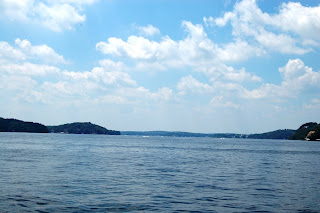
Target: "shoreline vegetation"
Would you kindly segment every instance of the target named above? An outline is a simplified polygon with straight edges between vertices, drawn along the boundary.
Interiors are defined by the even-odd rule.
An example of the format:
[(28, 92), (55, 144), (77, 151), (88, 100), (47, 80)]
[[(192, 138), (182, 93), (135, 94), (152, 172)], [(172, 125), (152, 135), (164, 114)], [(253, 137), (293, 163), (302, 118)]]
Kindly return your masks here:
[(58, 133), (77, 134), (95, 134), (114, 135), (120, 135), (120, 131), (110, 130), (107, 129), (101, 126), (87, 122), (74, 122), (76, 123), (72, 123), (55, 126), (47, 126), (49, 133)]
[(320, 124), (313, 122), (306, 123), (302, 125), (296, 130), (289, 129), (277, 130), (269, 132), (258, 134), (246, 134), (224, 133), (197, 133), (174, 131), (123, 131), (109, 130), (104, 127), (88, 122), (77, 122), (65, 124), (54, 126), (46, 126), (42, 124), (38, 123), (31, 122), (27, 122), (15, 119), (6, 119), (0, 117), (0, 132), (19, 132), (42, 133), (54, 133), (77, 134), (92, 134), (115, 135), (121, 135), (148, 136), (158, 136), (181, 137), (200, 137), (223, 138), (236, 138), (259, 139), (278, 139), (301, 140), (307, 140), (316, 141), (320, 140)]
[(78, 134), (93, 134), (116, 135), (121, 135), (120, 131), (110, 130), (98, 125), (90, 123), (91, 122), (78, 122), (66, 124), (55, 126), (46, 126), (42, 124), (30, 122), (27, 122), (15, 119), (5, 119), (0, 117), (0, 132), (19, 132), (42, 133), (55, 133)]
[(38, 123), (31, 122), (27, 122), (15, 119), (5, 119), (0, 117), (0, 132), (21, 132), (40, 133), (48, 133), (48, 129), (45, 125)]

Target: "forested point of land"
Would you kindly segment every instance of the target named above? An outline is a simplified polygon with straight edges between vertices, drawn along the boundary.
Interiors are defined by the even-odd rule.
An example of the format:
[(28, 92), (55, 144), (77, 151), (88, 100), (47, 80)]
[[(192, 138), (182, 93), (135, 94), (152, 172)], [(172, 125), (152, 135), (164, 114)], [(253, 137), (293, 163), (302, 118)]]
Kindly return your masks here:
[(27, 122), (15, 119), (9, 119), (1, 118), (0, 116), (0, 132), (21, 132), (40, 133), (48, 133), (48, 129), (45, 125), (38, 123), (31, 122)]
[(292, 140), (312, 140), (310, 141), (320, 140), (320, 124), (318, 124), (314, 122), (310, 122), (302, 125), (297, 129), (293, 135), (291, 135), (289, 139)]

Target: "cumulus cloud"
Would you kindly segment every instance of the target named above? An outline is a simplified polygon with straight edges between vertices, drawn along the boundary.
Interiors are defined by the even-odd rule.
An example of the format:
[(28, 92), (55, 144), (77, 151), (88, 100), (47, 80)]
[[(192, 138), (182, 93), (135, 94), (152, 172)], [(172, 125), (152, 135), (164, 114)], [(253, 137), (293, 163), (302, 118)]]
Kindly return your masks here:
[(54, 4), (49, 6), (43, 3), (39, 3), (34, 9), (37, 14), (40, 18), (40, 22), (46, 27), (54, 31), (60, 32), (64, 29), (71, 30), (75, 24), (81, 23), (85, 21), (86, 20), (86, 16), (85, 15), (81, 15), (77, 9), (76, 8), (69, 4)]
[(99, 86), (104, 85), (112, 85), (114, 86), (119, 85), (117, 86), (121, 85), (136, 86), (136, 81), (132, 80), (128, 73), (117, 71), (106, 71), (104, 68), (100, 67), (95, 67), (90, 71), (80, 72), (64, 71), (63, 74), (64, 77), (71, 80), (81, 82), (85, 85), (90, 85), (90, 83), (95, 82), (94, 86), (95, 85)]
[(228, 66), (222, 63), (221, 63), (213, 65), (207, 68), (202, 68), (202, 72), (203, 72), (210, 78), (211, 82), (219, 81), (224, 80), (222, 81), (233, 82), (262, 82), (262, 79), (254, 74), (248, 73), (245, 68), (237, 69), (233, 68), (232, 66)]
[[(173, 68), (191, 67), (198, 71), (200, 71), (210, 75), (223, 75), (229, 79), (244, 81), (248, 80), (259, 81), (260, 79), (256, 76), (252, 76), (244, 71), (246, 70), (237, 71), (223, 64), (226, 62), (236, 62), (248, 59), (249, 57), (258, 56), (264, 54), (264, 51), (258, 47), (250, 46), (247, 42), (240, 40), (223, 45), (220, 47), (211, 40), (208, 37), (202, 25), (195, 25), (187, 21), (183, 21), (182, 25), (187, 34), (186, 38), (178, 41), (172, 40), (169, 36), (165, 36), (158, 42), (139, 36), (132, 35), (125, 41), (119, 38), (112, 37), (107, 40), (107, 42), (98, 42), (95, 48), (105, 54), (120, 58), (130, 58), (136, 65), (136, 70), (165, 70)], [(247, 77), (249, 79), (243, 79)]]
[(299, 59), (295, 59), (293, 60), (289, 60), (287, 64), (283, 67), (279, 68), (279, 72), (283, 75), (284, 83), (282, 84), (301, 90), (301, 89), (311, 87), (320, 89), (320, 72), (314, 72), (313, 69), (305, 65), (303, 61)]
[(277, 35), (277, 34), (261, 29), (260, 32), (255, 35), (255, 39), (261, 44), (271, 50), (277, 52), (288, 54), (297, 54), (302, 55), (311, 51), (313, 49), (309, 48), (302, 48), (297, 46), (297, 41), (290, 36), (289, 35), (281, 34)]
[(148, 26), (139, 26), (137, 27), (141, 34), (147, 36), (153, 36), (159, 34), (160, 34), (160, 30), (157, 28), (151, 25), (146, 25)]
[(201, 53), (211, 53), (207, 51), (210, 51), (213, 47), (213, 43), (207, 38), (206, 34), (203, 29), (202, 25), (194, 25), (190, 22), (183, 21), (182, 25), (188, 33), (188, 37), (185, 39), (178, 42), (174, 41), (170, 37), (166, 36), (159, 42), (154, 41), (147, 39), (143, 37), (133, 36), (129, 36), (127, 41), (123, 41), (122, 39), (113, 37), (109, 38), (107, 42), (101, 42), (97, 43), (96, 48), (103, 53), (112, 55), (120, 57), (127, 57), (135, 59), (156, 59), (160, 60), (163, 59), (167, 60), (172, 57), (176, 59), (184, 60), (184, 58), (199, 57)]
[(39, 63), (52, 64), (66, 64), (67, 62), (62, 55), (60, 55), (53, 50), (52, 48), (46, 45), (33, 45), (27, 40), (26, 39), (22, 40), (18, 38), (15, 41), (16, 46), (12, 46), (8, 43), (3, 41), (0, 41), (0, 62), (2, 62), (2, 66), (4, 64), (16, 63), (21, 62), (28, 60), (31, 60)]
[[(313, 71), (313, 69), (305, 65), (301, 59), (290, 59), (285, 66), (279, 68), (279, 72), (283, 78), (281, 84), (265, 83), (258, 76), (256, 82), (260, 82), (257, 87), (249, 89), (242, 83), (241, 79), (250, 79), (247, 73), (240, 69), (236, 72), (224, 72), (220, 73), (216, 71), (213, 73), (220, 74), (210, 79), (210, 84), (205, 83), (197, 80), (191, 76), (188, 76), (181, 78), (177, 85), (177, 90), (179, 95), (195, 94), (207, 97), (211, 97), (210, 106), (217, 108), (221, 107), (239, 109), (240, 107), (239, 103), (243, 103), (245, 101), (256, 101), (261, 100), (268, 101), (268, 103), (277, 103), (286, 102), (292, 99), (300, 96), (306, 94), (311, 97), (320, 94), (320, 72)], [(252, 75), (251, 78), (255, 78), (257, 76)], [(230, 67), (229, 69), (234, 69)]]
[(243, 97), (251, 99), (272, 98), (291, 97), (295, 97), (304, 92), (311, 94), (320, 94), (320, 71), (316, 72), (311, 68), (305, 65), (303, 61), (299, 59), (290, 59), (287, 64), (283, 67), (279, 68), (279, 71), (282, 76), (283, 81), (280, 85), (270, 84), (263, 84), (260, 88), (249, 91), (244, 89), (241, 93)]
[(12, 75), (0, 75), (0, 88), (7, 90), (13, 90), (21, 92), (26, 91), (31, 91), (34, 87), (38, 85), (36, 81), (31, 78), (30, 76)]
[(109, 59), (104, 59), (99, 61), (100, 66), (104, 68), (105, 70), (114, 71), (123, 71), (121, 70), (125, 69), (125, 67), (124, 63), (117, 61), (119, 62), (115, 62)]
[(149, 40), (143, 37), (134, 36), (130, 36), (126, 42), (121, 39), (113, 37), (109, 38), (107, 43), (105, 42), (99, 42), (96, 46), (97, 50), (98, 50), (105, 54), (109, 54), (121, 57), (129, 57), (135, 59), (149, 59), (155, 56), (155, 52), (157, 51), (159, 47), (159, 43), (153, 41), (149, 41)]
[(173, 91), (167, 87), (162, 87), (155, 91), (151, 91), (141, 86), (138, 86), (136, 81), (126, 72), (127, 67), (122, 61), (113, 61), (109, 59), (105, 59), (98, 61), (99, 66), (94, 67), (89, 71), (76, 71), (62, 70), (56, 66), (48, 64), (52, 63), (59, 64), (67, 62), (63, 56), (59, 55), (50, 47), (46, 45), (33, 45), (26, 39), (22, 40), (18, 38), (15, 41), (15, 47), (6, 42), (0, 42), (0, 61), (2, 62), (0, 66), (0, 78), (1, 88), (8, 91), (20, 92), (14, 96), (17, 100), (23, 100), (31, 103), (38, 102), (46, 104), (58, 103), (63, 104), (81, 103), (92, 102), (98, 104), (108, 103), (127, 104), (132, 104), (134, 105), (149, 101), (154, 102), (166, 102), (171, 100), (173, 96)]
[(125, 104), (129, 102), (123, 97), (114, 95), (104, 95), (106, 96), (102, 96), (95, 99), (94, 102), (98, 104), (102, 103), (105, 104), (105, 103), (112, 104)]
[(228, 108), (239, 109), (240, 107), (240, 105), (230, 102), (232, 101), (224, 100), (226, 99), (222, 96), (216, 96), (218, 97), (213, 97), (210, 101), (210, 106), (214, 107), (215, 108), (221, 108), (225, 109)]
[(169, 101), (173, 95), (173, 91), (171, 89), (167, 87), (162, 87), (164, 88), (159, 88), (158, 90), (153, 96), (157, 99), (165, 101)]
[(0, 70), (2, 70), (4, 72), (16, 75), (20, 75), (37, 76), (44, 76), (52, 74), (58, 74), (60, 70), (59, 68), (53, 66), (45, 65), (34, 64), (27, 62), (26, 62), (22, 64), (6, 64), (0, 65)]
[(34, 4), (34, 0), (1, 0), (0, 3), (1, 3), (0, 10), (2, 13), (4, 15), (10, 19), (11, 20), (25, 21), (29, 20), (29, 16), (31, 12), (32, 6)]
[(214, 26), (214, 21), (213, 17), (207, 17), (209, 18), (203, 17), (203, 21), (206, 26), (209, 27), (209, 26), (212, 27)]
[(224, 72), (222, 73), (224, 78), (227, 80), (232, 81), (240, 82), (247, 81), (260, 82), (263, 80), (259, 77), (246, 72), (244, 68), (243, 68), (239, 70), (235, 70), (231, 67), (228, 67), (228, 72)]
[[(210, 17), (208, 18), (204, 17), (204, 22), (212, 26), (224, 27), (227, 23), (231, 23), (234, 36), (241, 37), (252, 37), (265, 48), (282, 53), (300, 54), (304, 54), (311, 51), (311, 48), (307, 48), (304, 46), (310, 46), (319, 45), (320, 24), (318, 20), (320, 19), (320, 6), (314, 7), (305, 7), (298, 3), (291, 2), (282, 4), (278, 13), (271, 15), (262, 11), (258, 6), (256, 0), (244, 0), (236, 3), (232, 12), (227, 12), (221, 17), (216, 18)], [(297, 40), (296, 35), (301, 38)], [(280, 30), (280, 32), (275, 32)]]
[(13, 47), (8, 43), (3, 41), (0, 41), (0, 62), (3, 63), (9, 62), (12, 61), (19, 61), (24, 60), (26, 59), (26, 55), (20, 50)]
[(61, 0), (57, 1), (49, 0), (45, 1), (25, 0), (1, 0), (0, 12), (7, 18), (12, 21), (19, 21), (29, 23), (39, 24), (44, 26), (53, 31), (60, 32), (64, 30), (70, 30), (74, 29), (74, 25), (84, 22), (86, 18), (85, 14), (81, 14), (83, 11), (83, 6), (86, 5), (93, 4), (96, 0), (81, 0), (77, 1), (73, 0)]
[(238, 39), (234, 42), (233, 42), (222, 45), (222, 48), (217, 49), (217, 54), (220, 60), (226, 62), (231, 62), (244, 61), (254, 56), (261, 56), (267, 53), (266, 52), (266, 51), (261, 48), (262, 47), (253, 46), (249, 44), (245, 41)]
[(177, 88), (179, 92), (179, 94), (184, 95), (188, 93), (199, 94), (209, 93), (213, 91), (213, 87), (207, 84), (203, 83), (200, 82), (190, 75), (182, 78), (181, 78), (177, 85)]
[(319, 34), (320, 36), (320, 5), (315, 7), (308, 7), (302, 6), (300, 2), (289, 2), (287, 3), (283, 3), (280, 10), (280, 13), (274, 16), (272, 24), (280, 28), (285, 31), (290, 31), (295, 33), (299, 35), (305, 39), (312, 39), (320, 41)]
[(63, 64), (67, 63), (63, 56), (58, 54), (50, 47), (46, 45), (38, 45), (34, 46), (27, 40), (26, 39), (22, 40), (18, 38), (15, 41), (15, 43), (20, 49), (23, 52), (30, 58), (35, 59), (39, 59), (45, 63), (49, 63), (56, 64), (63, 63)]

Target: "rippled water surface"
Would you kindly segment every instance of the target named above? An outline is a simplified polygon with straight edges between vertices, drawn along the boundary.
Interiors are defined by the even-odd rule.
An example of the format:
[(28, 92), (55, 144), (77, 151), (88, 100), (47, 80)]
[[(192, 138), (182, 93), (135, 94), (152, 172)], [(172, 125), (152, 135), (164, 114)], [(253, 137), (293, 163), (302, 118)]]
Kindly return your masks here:
[(187, 211), (210, 212), (320, 212), (320, 142), (264, 140), (194, 138), (150, 137), (87, 135), (10, 133), (0, 133), (0, 212), (138, 212), (142, 211), (175, 212)]

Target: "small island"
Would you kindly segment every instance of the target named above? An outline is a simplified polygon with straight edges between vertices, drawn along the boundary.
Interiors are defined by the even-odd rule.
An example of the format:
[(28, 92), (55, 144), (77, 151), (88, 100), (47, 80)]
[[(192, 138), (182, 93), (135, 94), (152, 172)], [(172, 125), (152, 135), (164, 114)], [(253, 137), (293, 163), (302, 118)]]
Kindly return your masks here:
[(95, 134), (114, 135), (120, 135), (120, 132), (118, 131), (113, 130), (109, 130), (101, 126), (87, 122), (74, 122), (76, 123), (72, 123), (55, 126), (47, 126), (50, 133), (58, 133), (77, 134)]

